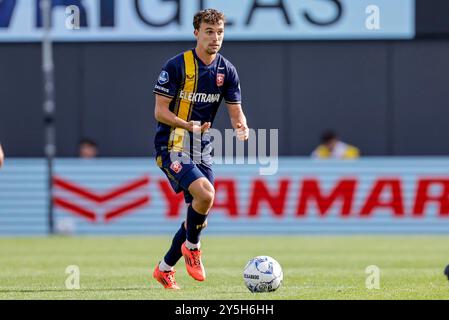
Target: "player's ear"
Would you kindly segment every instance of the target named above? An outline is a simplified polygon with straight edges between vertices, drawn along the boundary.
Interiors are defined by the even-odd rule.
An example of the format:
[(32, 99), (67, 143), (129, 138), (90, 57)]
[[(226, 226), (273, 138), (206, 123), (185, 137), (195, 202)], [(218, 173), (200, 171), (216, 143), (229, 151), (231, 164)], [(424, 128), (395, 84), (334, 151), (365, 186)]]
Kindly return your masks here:
[(198, 30), (196, 29), (195, 28), (194, 33), (195, 38), (198, 38)]

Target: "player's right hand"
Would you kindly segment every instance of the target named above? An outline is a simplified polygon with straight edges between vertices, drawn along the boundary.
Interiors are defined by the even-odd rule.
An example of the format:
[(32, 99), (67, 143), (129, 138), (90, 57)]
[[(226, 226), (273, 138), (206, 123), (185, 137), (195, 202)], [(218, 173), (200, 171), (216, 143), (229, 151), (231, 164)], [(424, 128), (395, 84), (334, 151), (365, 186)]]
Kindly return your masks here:
[(210, 122), (206, 122), (202, 125), (200, 127), (200, 122), (196, 121), (192, 121), (188, 122), (188, 130), (194, 133), (204, 132), (208, 130), (211, 126), (211, 124)]

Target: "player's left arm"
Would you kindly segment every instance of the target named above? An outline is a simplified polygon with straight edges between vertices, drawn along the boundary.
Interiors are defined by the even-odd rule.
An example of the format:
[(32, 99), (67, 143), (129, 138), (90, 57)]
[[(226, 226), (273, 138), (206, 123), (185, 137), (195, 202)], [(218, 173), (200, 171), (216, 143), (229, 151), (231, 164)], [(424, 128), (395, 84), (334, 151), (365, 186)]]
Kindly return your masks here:
[(227, 108), (230, 118), (232, 126), (236, 131), (237, 137), (239, 140), (244, 141), (242, 140), (247, 140), (249, 136), (249, 129), (247, 125), (247, 120), (242, 108), (241, 104), (234, 104), (226, 103)]
[(241, 101), (241, 95), (240, 80), (237, 71), (234, 66), (230, 65), (227, 70), (226, 83), (224, 93), (224, 98), (233, 128), (236, 130), (236, 135), (239, 140), (243, 141), (248, 139), (249, 135), (249, 130), (246, 117), (242, 109)]

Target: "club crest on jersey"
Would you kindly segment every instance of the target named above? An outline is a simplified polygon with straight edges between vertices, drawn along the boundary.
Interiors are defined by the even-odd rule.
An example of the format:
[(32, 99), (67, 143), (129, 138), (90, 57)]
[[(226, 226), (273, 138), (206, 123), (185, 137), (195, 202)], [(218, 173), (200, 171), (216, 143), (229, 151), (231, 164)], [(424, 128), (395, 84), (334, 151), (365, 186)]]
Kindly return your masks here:
[(160, 74), (158, 80), (159, 84), (164, 85), (162, 84), (166, 84), (169, 80), (169, 76), (168, 72), (167, 72), (163, 70)]
[(175, 161), (171, 163), (170, 168), (170, 169), (176, 173), (178, 173), (182, 170), (182, 166), (180, 162), (179, 161)]
[(225, 74), (221, 73), (217, 73), (216, 82), (217, 86), (219, 86), (219, 87), (223, 85), (224, 84)]

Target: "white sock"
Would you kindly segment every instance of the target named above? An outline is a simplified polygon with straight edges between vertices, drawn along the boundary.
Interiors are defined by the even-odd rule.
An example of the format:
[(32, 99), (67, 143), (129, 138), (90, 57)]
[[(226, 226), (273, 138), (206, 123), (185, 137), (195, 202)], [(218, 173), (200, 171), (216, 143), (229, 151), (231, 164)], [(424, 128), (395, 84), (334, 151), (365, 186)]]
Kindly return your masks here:
[(199, 251), (201, 244), (199, 241), (197, 244), (194, 244), (190, 242), (187, 239), (186, 241), (186, 247), (191, 250), (198, 249)]
[(165, 272), (174, 270), (173, 269), (173, 267), (168, 265), (163, 259), (159, 264), (159, 270)]

